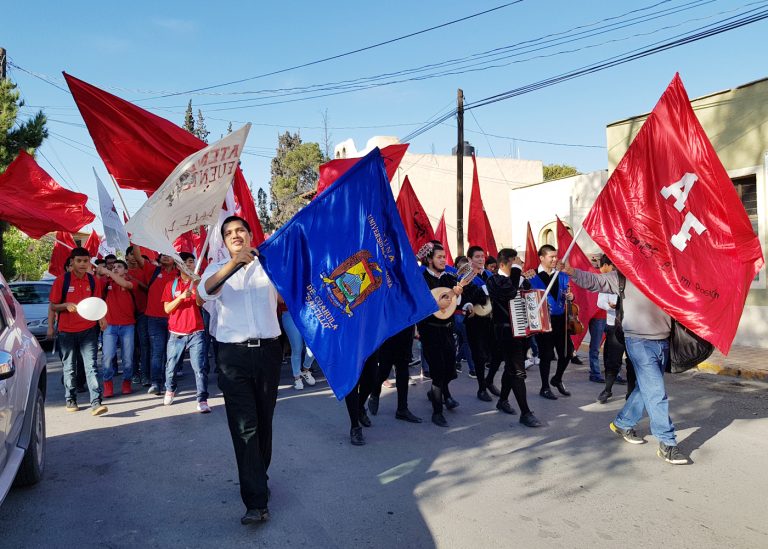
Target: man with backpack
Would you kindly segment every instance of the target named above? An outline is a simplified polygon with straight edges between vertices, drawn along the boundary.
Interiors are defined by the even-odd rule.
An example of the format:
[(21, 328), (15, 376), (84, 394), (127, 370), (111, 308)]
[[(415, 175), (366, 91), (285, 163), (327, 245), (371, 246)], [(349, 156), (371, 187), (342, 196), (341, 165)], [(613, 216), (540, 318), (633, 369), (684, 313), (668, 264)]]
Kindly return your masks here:
[(78, 412), (76, 385), (76, 357), (78, 353), (82, 356), (90, 398), (92, 416), (98, 416), (107, 412), (107, 407), (102, 404), (101, 376), (97, 367), (97, 357), (99, 329), (106, 327), (106, 319), (101, 319), (98, 323), (84, 319), (77, 313), (77, 305), (85, 298), (102, 295), (103, 284), (90, 273), (90, 253), (84, 248), (78, 247), (71, 250), (72, 270), (58, 277), (52, 286), (49, 296), (52, 311), (59, 313), (59, 328), (58, 343), (62, 353), (63, 373), (65, 390), (66, 410), (70, 412)]
[(104, 385), (103, 398), (108, 398), (114, 395), (113, 381), (114, 371), (112, 364), (116, 356), (118, 339), (120, 344), (123, 370), (122, 395), (132, 394), (131, 380), (133, 372), (135, 316), (136, 303), (133, 293), (134, 283), (126, 278), (127, 264), (121, 260), (115, 260), (111, 271), (99, 266), (97, 273), (103, 277), (104, 285), (102, 297), (106, 302), (108, 308), (106, 318), (107, 326), (103, 333), (102, 358), (102, 365)]

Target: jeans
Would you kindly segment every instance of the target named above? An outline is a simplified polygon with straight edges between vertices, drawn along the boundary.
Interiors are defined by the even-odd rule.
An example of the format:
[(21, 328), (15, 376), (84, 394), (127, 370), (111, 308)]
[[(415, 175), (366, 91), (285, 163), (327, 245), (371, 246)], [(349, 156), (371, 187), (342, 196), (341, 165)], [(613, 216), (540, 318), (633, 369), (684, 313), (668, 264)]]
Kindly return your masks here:
[(150, 379), (150, 345), (148, 327), (148, 317), (143, 314), (138, 314), (136, 319), (135, 330), (135, 341), (138, 341), (138, 363), (135, 364), (135, 368), (138, 372), (143, 381)]
[(475, 367), (469, 345), (466, 329), (464, 322), (465, 317), (462, 315), (454, 315), (454, 332), (457, 337), (457, 346), (458, 350), (456, 356), (456, 363), (458, 364), (462, 358), (466, 360), (470, 372), (474, 371)]
[(177, 388), (176, 377), (177, 366), (185, 349), (189, 350), (190, 363), (194, 372), (198, 402), (207, 401), (208, 397), (208, 375), (209, 371), (208, 362), (204, 354), (205, 346), (204, 338), (206, 333), (201, 330), (188, 335), (169, 334), (167, 345), (167, 358), (165, 375), (166, 379), (166, 390), (175, 392)]
[(623, 408), (619, 413), (614, 421), (615, 425), (623, 429), (633, 428), (642, 418), (644, 409), (648, 411), (651, 432), (659, 441), (669, 446), (676, 445), (675, 429), (669, 416), (668, 398), (665, 389), (663, 375), (666, 366), (669, 360), (669, 340), (652, 340), (630, 337), (626, 337), (626, 351), (633, 364), (636, 376), (636, 387), (629, 396)]
[(63, 375), (66, 399), (76, 400), (76, 363), (78, 351), (82, 358), (84, 366), (91, 404), (100, 404), (102, 396), (101, 376), (97, 366), (98, 338), (100, 332), (98, 327), (94, 325), (91, 329), (79, 332), (59, 332), (58, 341), (62, 356), (63, 368)]
[(590, 377), (600, 377), (601, 372), (600, 370), (599, 353), (603, 338), (607, 325), (607, 319), (600, 319), (594, 318), (589, 321), (589, 330), (590, 338), (589, 351)]
[(103, 377), (104, 381), (111, 381), (114, 375), (113, 361), (116, 357), (118, 338), (120, 341), (123, 375), (123, 381), (131, 381), (133, 373), (134, 333), (135, 325), (108, 325), (106, 330), (103, 332), (102, 363)]
[(158, 385), (161, 389), (165, 382), (166, 349), (168, 337), (168, 319), (163, 317), (157, 317), (147, 316), (150, 348), (150, 371), (151, 381), (153, 385)]
[(539, 356), (539, 349), (537, 341), (535, 336), (531, 335), (531, 336), (527, 338), (532, 354), (532, 356), (538, 358)]
[(300, 376), (302, 364), (302, 355), (304, 348), (304, 341), (289, 312), (283, 312), (281, 316), (284, 331), (289, 341), (291, 349), (291, 365), (294, 379)]

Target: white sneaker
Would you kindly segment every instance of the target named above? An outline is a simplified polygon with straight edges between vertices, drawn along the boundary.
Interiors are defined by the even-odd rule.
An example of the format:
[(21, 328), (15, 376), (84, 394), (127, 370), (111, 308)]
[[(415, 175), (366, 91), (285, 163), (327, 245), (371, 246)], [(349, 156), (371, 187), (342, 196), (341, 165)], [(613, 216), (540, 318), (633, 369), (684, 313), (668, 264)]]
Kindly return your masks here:
[(528, 369), (534, 365), (534, 359), (526, 359), (525, 362), (524, 367), (525, 365), (525, 369)]
[(539, 357), (534, 357), (533, 360), (533, 364), (537, 366), (540, 364), (540, 360)]
[(207, 402), (208, 401), (201, 401), (197, 403), (197, 411), (201, 413), (210, 413), (211, 409)]
[(166, 391), (164, 397), (163, 403), (165, 406), (169, 406), (174, 402), (175, 396), (175, 392), (170, 391)]
[(300, 375), (303, 380), (306, 384), (310, 386), (314, 386), (316, 383), (316, 381), (312, 374), (310, 370), (303, 370)]
[(304, 386), (301, 375), (300, 377), (295, 379), (294, 388), (296, 390), (304, 390)]

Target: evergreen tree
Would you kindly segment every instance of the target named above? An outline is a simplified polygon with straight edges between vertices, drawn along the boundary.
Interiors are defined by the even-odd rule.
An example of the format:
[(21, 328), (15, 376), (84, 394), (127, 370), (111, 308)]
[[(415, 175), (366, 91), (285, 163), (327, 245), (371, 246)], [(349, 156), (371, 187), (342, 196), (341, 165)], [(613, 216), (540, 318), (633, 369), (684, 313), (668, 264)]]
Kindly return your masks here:
[(262, 225), (262, 228), (265, 233), (271, 233), (274, 229), (271, 222), (269, 209), (268, 206), (268, 196), (266, 192), (263, 188), (259, 188), (257, 194), (257, 213)]
[(195, 129), (192, 133), (196, 135), (199, 139), (208, 144), (207, 138), (210, 133), (207, 129), (205, 125), (204, 118), (201, 110), (198, 110), (196, 125)]
[(278, 146), (276, 154), (271, 163), (270, 193), (272, 199), (270, 220), (274, 228), (279, 228), (299, 210), (307, 201), (302, 196), (316, 187), (318, 176), (318, 167), (325, 160), (320, 147), (317, 143), (303, 143), (298, 133), (286, 132), (278, 136)]
[(195, 134), (195, 128), (193, 112), (192, 105), (192, 101), (190, 98), (185, 114), (184, 122), (182, 126), (184, 129), (190, 133)]
[(563, 178), (579, 174), (578, 170), (572, 166), (564, 164), (551, 164), (543, 166), (544, 181)]

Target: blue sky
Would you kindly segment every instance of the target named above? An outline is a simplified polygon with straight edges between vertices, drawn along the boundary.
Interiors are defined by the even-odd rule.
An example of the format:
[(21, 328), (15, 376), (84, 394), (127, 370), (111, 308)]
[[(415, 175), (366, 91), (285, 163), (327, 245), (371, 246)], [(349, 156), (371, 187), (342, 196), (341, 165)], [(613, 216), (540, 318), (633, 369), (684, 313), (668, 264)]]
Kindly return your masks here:
[[(360, 147), (373, 135), (404, 136), (437, 113), (453, 107), (458, 86), (470, 102), (534, 82), (749, 10), (768, 6), (768, 2), (744, 0), (648, 0), (632, 2), (528, 0), (464, 22), (347, 57), (198, 94), (156, 98), (166, 92), (178, 92), (250, 77), (333, 55), (413, 32), (503, 4), (501, 0), (474, 2), (434, 1), (336, 4), (325, 2), (230, 2), (222, 4), (170, 0), (158, 3), (139, 0), (129, 3), (39, 2), (32, 11), (22, 2), (5, 6), (0, 42), (14, 64), (63, 86), (62, 70), (181, 124), (187, 100), (203, 111), (212, 140), (224, 133), (228, 124), (254, 123), (243, 159), (246, 178), (255, 188), (269, 186), (269, 163), (280, 131), (300, 131), (304, 141), (322, 141), (322, 113), (327, 110), (332, 143), (352, 137)], [(466, 136), (483, 156), (511, 156), (575, 165), (581, 172), (606, 168), (606, 149), (545, 145), (485, 136), (480, 132), (535, 141), (604, 146), (606, 123), (650, 110), (677, 70), (692, 98), (766, 77), (766, 20), (701, 41), (481, 108), (466, 116)], [(624, 19), (677, 9), (681, 11), (577, 41), (519, 55), (514, 60), (533, 59), (491, 69), (403, 83), (290, 103), (254, 106), (253, 102), (221, 103), (255, 96), (240, 93), (322, 84), (402, 70), (515, 44), (640, 10)], [(64, 185), (97, 198), (91, 165), (106, 179), (106, 172), (69, 94), (16, 68), (9, 67), (10, 77), (18, 83), (28, 106), (23, 112), (26, 117), (42, 106), (50, 120), (51, 137), (41, 149), (40, 164)], [(410, 152), (448, 154), (456, 139), (455, 120), (449, 120), (412, 141)], [(142, 193), (125, 192), (129, 210), (134, 213), (144, 201)], [(272, 91), (272, 102), (301, 96)], [(581, 30), (597, 31), (605, 22)], [(88, 206), (99, 211), (94, 200)]]

